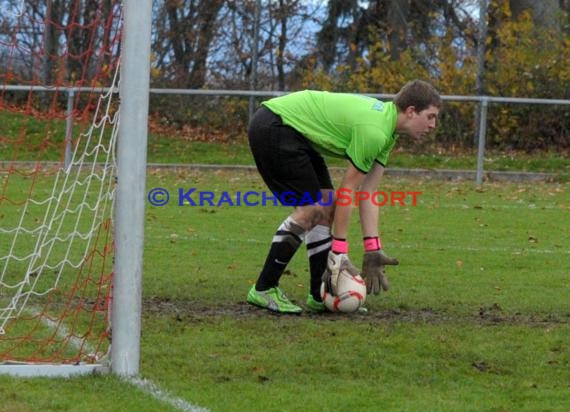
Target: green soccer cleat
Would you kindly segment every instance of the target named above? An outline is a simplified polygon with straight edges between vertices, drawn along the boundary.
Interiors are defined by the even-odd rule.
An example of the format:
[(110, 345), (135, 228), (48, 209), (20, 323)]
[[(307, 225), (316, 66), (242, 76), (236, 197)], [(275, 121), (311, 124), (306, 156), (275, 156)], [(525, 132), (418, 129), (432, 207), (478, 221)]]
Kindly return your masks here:
[(327, 310), (323, 302), (321, 302), (317, 301), (309, 292), (309, 294), (307, 298), (306, 304), (308, 308), (309, 309), (314, 312), (323, 312), (327, 311)]
[(360, 315), (364, 315), (368, 314), (368, 309), (366, 307), (362, 306), (358, 308), (357, 313), (362, 314)]
[(264, 291), (257, 291), (254, 284), (249, 291), (247, 298), (247, 303), (276, 312), (281, 313), (299, 314), (302, 312), (302, 308), (292, 303), (285, 294), (279, 287), (274, 287)]

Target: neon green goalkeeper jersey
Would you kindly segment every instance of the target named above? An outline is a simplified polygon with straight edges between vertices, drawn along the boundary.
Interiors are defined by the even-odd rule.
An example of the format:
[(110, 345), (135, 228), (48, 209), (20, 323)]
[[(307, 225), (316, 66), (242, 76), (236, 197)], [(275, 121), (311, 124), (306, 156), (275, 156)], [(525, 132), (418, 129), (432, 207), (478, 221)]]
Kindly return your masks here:
[(338, 157), (348, 158), (356, 168), (365, 173), (371, 169), (375, 161), (385, 166), (398, 137), (395, 132), (397, 117), (397, 110), (394, 102), (383, 102), (375, 98), (353, 94), (305, 90), (270, 99), (262, 104), (281, 117), (283, 123), (295, 129), (307, 138), (318, 151), (323, 154)]

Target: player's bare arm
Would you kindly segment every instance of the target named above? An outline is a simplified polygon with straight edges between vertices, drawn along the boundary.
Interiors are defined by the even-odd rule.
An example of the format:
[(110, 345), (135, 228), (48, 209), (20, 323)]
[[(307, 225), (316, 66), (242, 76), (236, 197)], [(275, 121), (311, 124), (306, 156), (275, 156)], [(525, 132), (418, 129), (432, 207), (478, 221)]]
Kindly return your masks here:
[[(362, 235), (364, 237), (379, 237), (379, 206), (373, 203), (371, 197), (359, 202), (359, 210), (361, 223)], [(371, 171), (366, 176), (361, 186), (360, 190), (371, 194), (378, 190), (384, 171), (384, 167), (378, 163), (375, 163)]]
[[(347, 239), (348, 231), (352, 210), (353, 202), (349, 202), (349, 204), (337, 204), (334, 217), (333, 236), (338, 239)], [(354, 194), (360, 187), (365, 180), (367, 175), (356, 168), (352, 163), (348, 162), (348, 166), (341, 183), (340, 188), (344, 189), (349, 193)]]
[[(365, 280), (368, 293), (377, 294), (382, 290), (387, 291), (389, 287), (388, 279), (385, 273), (385, 265), (398, 265), (399, 261), (386, 255), (383, 250), (379, 235), (379, 206), (373, 203), (370, 197), (359, 203), (359, 208), (365, 251), (363, 258), (362, 276)], [(382, 178), (384, 171), (384, 167), (378, 163), (376, 163), (364, 181), (361, 190), (371, 193), (377, 190)]]

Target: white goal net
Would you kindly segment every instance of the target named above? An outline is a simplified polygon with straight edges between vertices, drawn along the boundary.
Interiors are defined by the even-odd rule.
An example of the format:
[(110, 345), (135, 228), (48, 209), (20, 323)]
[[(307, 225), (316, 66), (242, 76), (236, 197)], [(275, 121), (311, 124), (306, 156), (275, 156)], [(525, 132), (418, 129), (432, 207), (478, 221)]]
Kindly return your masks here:
[(110, 349), (110, 308), (114, 257), (113, 224), (113, 206), (116, 181), (115, 147), (118, 131), (118, 54), (122, 16), (120, 1), (74, 2), (68, 10), (49, 9), (59, 3), (55, 0), (35, 9), (22, 1), (18, 13), (3, 13), (0, 22), (6, 29), (0, 36), (0, 185), (0, 364), (93, 364), (101, 361)]

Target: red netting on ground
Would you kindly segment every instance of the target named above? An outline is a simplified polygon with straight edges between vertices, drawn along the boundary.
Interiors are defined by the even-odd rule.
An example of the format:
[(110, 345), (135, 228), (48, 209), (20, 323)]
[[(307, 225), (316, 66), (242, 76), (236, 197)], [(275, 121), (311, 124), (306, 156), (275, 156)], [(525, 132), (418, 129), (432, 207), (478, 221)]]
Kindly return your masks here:
[(116, 92), (121, 30), (121, 2), (117, 0), (54, 0), (47, 2), (16, 1), (0, 13), (0, 169), (0, 362), (38, 362), (61, 363), (96, 362), (108, 352), (111, 285), (113, 257), (112, 216), (115, 180), (114, 144), (118, 126), (118, 96)]

